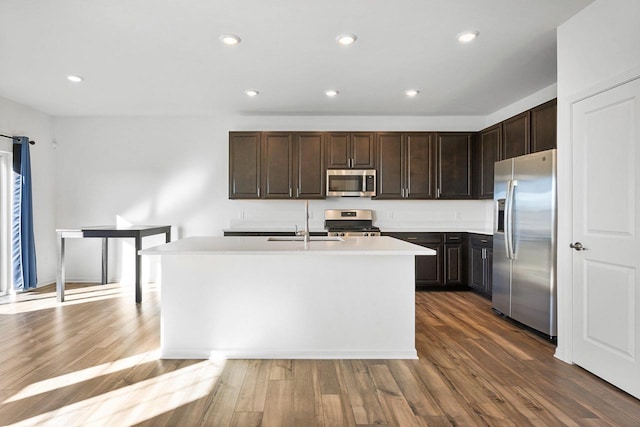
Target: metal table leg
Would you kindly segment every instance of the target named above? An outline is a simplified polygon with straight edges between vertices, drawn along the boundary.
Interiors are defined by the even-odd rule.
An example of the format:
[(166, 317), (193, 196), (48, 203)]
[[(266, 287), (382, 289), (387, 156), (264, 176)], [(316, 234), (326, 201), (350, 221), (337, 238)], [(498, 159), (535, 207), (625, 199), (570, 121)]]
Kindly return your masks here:
[(65, 240), (61, 232), (57, 232), (58, 254), (58, 260), (57, 277), (56, 284), (57, 302), (64, 302), (65, 280)]
[(140, 235), (135, 238), (135, 297), (136, 303), (141, 303), (142, 298), (141, 283), (141, 257), (140, 252), (142, 248), (142, 239)]
[(107, 284), (108, 280), (108, 238), (102, 238), (102, 281), (101, 279), (102, 285), (103, 285)]

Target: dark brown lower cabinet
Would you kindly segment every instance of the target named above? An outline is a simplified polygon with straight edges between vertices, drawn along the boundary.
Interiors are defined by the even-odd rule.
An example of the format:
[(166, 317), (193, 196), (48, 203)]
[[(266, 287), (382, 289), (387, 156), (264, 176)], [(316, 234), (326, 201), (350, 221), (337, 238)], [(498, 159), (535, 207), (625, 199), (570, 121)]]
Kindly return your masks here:
[(416, 286), (443, 286), (443, 270), (444, 246), (441, 244), (437, 244), (427, 243), (423, 244), (415, 242), (416, 243), (436, 251), (436, 255), (432, 256), (416, 256), (415, 269), (415, 274)]
[(445, 246), (444, 244), (445, 254), (444, 260), (445, 272), (444, 281), (443, 285), (447, 286), (458, 285), (462, 285), (466, 284), (465, 249), (465, 233), (444, 233)]
[(417, 288), (441, 288), (466, 286), (466, 279), (465, 233), (438, 233), (420, 232), (416, 233), (402, 232), (395, 233), (383, 233), (383, 235), (394, 237), (412, 243), (432, 249), (437, 253), (432, 256), (415, 256), (415, 282)]
[(492, 280), (493, 236), (477, 234), (469, 234), (469, 286), (478, 292), (488, 297), (492, 296)]

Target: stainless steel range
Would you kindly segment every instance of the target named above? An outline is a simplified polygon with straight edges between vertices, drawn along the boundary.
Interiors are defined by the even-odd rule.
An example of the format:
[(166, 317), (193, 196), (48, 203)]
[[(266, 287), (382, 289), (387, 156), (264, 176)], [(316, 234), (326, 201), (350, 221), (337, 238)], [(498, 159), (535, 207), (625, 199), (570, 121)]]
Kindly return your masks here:
[(325, 210), (325, 226), (329, 236), (359, 237), (360, 236), (369, 237), (380, 236), (380, 229), (372, 225), (373, 214), (372, 210)]

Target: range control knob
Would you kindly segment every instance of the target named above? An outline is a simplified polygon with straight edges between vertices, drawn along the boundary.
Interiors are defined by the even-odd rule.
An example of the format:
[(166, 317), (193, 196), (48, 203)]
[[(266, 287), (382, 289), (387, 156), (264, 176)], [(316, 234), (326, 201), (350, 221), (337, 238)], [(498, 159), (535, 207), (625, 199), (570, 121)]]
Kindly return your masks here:
[(369, 235), (366, 231), (364, 234), (365, 237), (369, 236)]
[(342, 232), (341, 231), (340, 236), (345, 236), (345, 234), (346, 233)]

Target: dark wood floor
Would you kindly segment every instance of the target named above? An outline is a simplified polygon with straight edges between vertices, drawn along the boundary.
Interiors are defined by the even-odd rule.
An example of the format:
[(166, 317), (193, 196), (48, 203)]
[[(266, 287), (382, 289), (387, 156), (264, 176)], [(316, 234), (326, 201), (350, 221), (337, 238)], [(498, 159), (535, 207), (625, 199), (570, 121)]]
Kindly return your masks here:
[(58, 306), (52, 287), (21, 295), (15, 303), (0, 298), (0, 425), (60, 425), (247, 426), (352, 426), (356, 425), (433, 426), (467, 425), (471, 426), (588, 425), (640, 426), (640, 402), (577, 367), (553, 359), (554, 345), (492, 314), (488, 300), (469, 292), (416, 293), (416, 341), (420, 360), (402, 361), (380, 360), (159, 360), (159, 294), (153, 286), (145, 288), (143, 304), (135, 305), (130, 289), (111, 286), (69, 286), (68, 301)]

